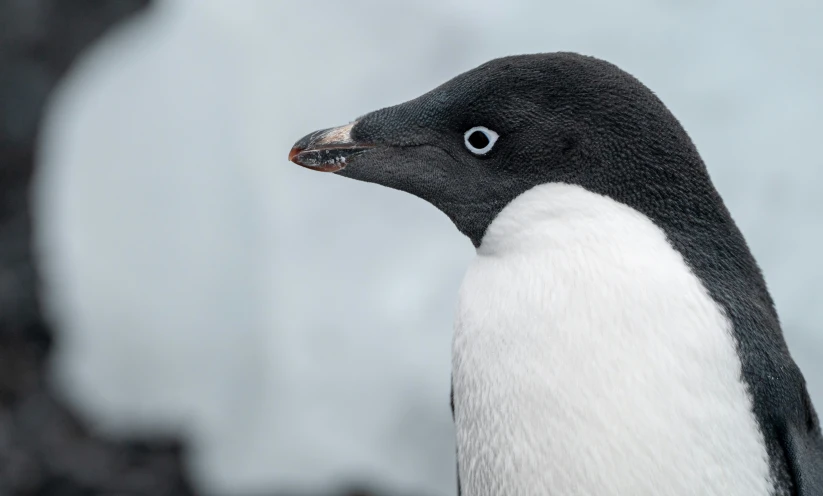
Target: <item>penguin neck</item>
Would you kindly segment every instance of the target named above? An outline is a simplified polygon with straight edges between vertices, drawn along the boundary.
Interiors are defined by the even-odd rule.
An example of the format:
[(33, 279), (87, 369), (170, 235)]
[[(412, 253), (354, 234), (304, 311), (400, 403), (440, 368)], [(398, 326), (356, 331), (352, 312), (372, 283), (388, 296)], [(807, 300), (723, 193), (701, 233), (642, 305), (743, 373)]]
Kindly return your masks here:
[[(575, 246), (587, 245), (591, 250), (622, 238), (624, 243), (641, 244), (648, 242), (646, 238), (627, 239), (626, 236), (648, 221), (646, 217), (631, 208), (586, 190), (579, 186), (562, 183), (548, 183), (535, 187), (516, 198), (495, 218), (486, 231), (477, 252), (478, 256), (500, 256), (546, 252), (571, 249)], [(594, 197), (605, 201), (591, 201)]]
[(741, 363), (725, 316), (658, 226), (643, 214), (619, 202), (574, 185), (551, 183), (534, 187), (508, 204), (489, 226), (461, 287), (453, 347), (453, 386), (461, 483), (468, 494), (654, 494), (661, 487), (673, 495), (688, 495), (699, 487), (703, 494), (769, 495), (772, 486), (763, 438), (752, 411), (752, 403), (741, 378)]

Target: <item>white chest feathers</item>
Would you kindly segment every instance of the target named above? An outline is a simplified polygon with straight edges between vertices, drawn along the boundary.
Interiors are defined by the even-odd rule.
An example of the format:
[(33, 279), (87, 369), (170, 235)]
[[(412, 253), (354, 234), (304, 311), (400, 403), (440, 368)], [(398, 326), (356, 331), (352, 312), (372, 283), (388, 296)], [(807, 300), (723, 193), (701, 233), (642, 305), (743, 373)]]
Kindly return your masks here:
[(763, 437), (753, 416), (750, 397), (741, 379), (741, 366), (727, 319), (657, 226), (636, 210), (570, 184), (545, 184), (526, 192), (505, 208), (489, 228), (461, 289), (453, 352), (453, 377), (460, 477), (464, 496), (687, 496), (764, 496), (772, 493), (772, 482)]

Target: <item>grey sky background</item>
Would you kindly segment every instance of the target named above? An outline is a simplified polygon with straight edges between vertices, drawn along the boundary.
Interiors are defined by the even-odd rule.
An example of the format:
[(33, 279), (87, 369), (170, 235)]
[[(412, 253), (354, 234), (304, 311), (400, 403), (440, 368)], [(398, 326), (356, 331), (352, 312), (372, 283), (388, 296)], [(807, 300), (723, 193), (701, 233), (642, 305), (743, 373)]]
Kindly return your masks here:
[(184, 431), (194, 446), (190, 464), (200, 488), (216, 494), (298, 487), (321, 489), (342, 481), (366, 477), (388, 487), (436, 495), (454, 494), (454, 442), (448, 402), (452, 318), (457, 289), (473, 250), (444, 215), (422, 201), (402, 193), (300, 169), (285, 160), (291, 144), (309, 131), (348, 122), (371, 110), (408, 100), (491, 58), (510, 54), (568, 50), (597, 56), (618, 64), (652, 88), (679, 118), (699, 148), (715, 182), (760, 262), (778, 307), (793, 354), (804, 371), (818, 409), (823, 409), (823, 225), (820, 221), (823, 163), (819, 149), (823, 120), (822, 3), (810, 1), (635, 1), (630, 2), (460, 1), (386, 2), (376, 1), (160, 0), (152, 11), (114, 33), (87, 54), (53, 100), (41, 144), (42, 164), (35, 189), (36, 218), (49, 310), (61, 335), (53, 376), (63, 392), (98, 428), (109, 433)]

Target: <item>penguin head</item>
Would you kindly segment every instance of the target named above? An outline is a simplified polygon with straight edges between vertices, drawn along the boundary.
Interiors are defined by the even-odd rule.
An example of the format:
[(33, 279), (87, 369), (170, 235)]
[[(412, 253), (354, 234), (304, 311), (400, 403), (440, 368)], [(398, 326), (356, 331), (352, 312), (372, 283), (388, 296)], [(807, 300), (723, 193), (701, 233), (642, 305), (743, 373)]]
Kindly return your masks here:
[(704, 198), (711, 187), (703, 163), (683, 128), (654, 94), (635, 78), (606, 61), (571, 53), (555, 53), (505, 57), (493, 60), (460, 75), (414, 100), (366, 114), (347, 125), (314, 132), (296, 142), (288, 159), (302, 166), (404, 191), (424, 199), (449, 216), (459, 230), (478, 247), (489, 224), (510, 201), (535, 186), (553, 182), (574, 184), (611, 197), (657, 217), (675, 214), (670, 198), (680, 199)]

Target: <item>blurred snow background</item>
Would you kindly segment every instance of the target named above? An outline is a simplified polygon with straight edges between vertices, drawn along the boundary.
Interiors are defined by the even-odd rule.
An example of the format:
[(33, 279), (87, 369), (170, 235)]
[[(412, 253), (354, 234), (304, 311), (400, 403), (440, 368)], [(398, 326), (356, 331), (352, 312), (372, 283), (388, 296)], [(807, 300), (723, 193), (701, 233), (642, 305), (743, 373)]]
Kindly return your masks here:
[(379, 1), (158, 0), (153, 7), (88, 52), (52, 99), (42, 140), (34, 203), (47, 307), (60, 332), (52, 376), (64, 394), (103, 433), (183, 432), (194, 449), (188, 463), (200, 490), (218, 495), (302, 488), (321, 491), (343, 482), (366, 480), (400, 491), (444, 496), (455, 492), (454, 443), (448, 402), (452, 316), (457, 288), (473, 249), (442, 214), (410, 195), (297, 168), (285, 159), (291, 144), (309, 131), (347, 122), (369, 111), (413, 98), (459, 73), (500, 55), (569, 50), (609, 59), (640, 78), (665, 101), (689, 131), (764, 270), (780, 311), (787, 337), (819, 409), (823, 409), (823, 272), (820, 186), (823, 182), (823, 160), (817, 149), (823, 121), (822, 3), (801, 0), (704, 2), (634, 0), (630, 2), (460, 1), (383, 2)]

